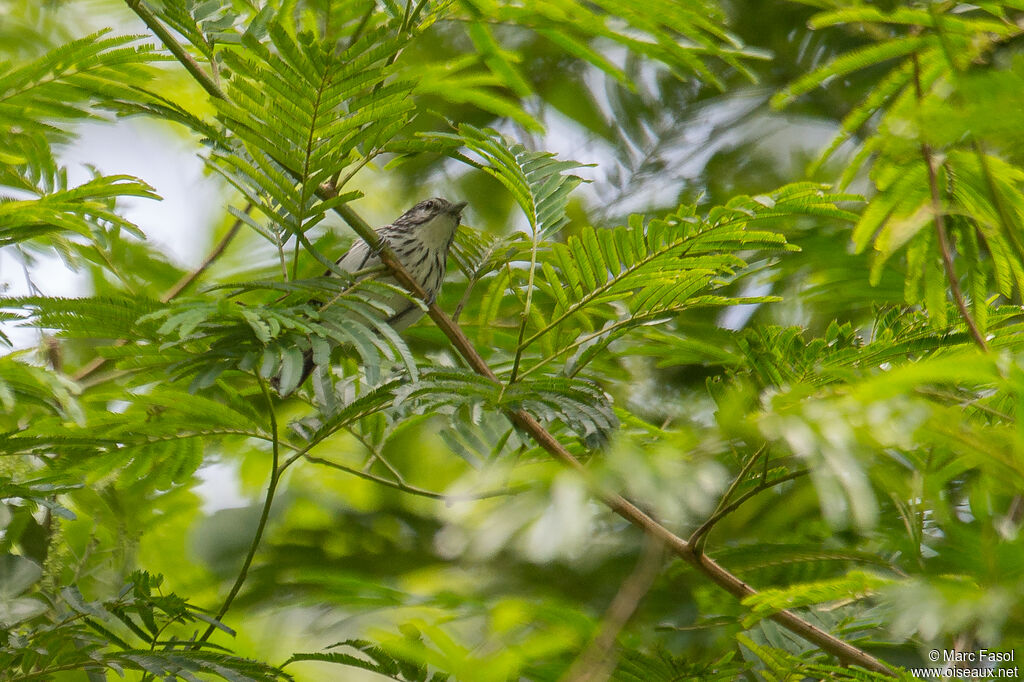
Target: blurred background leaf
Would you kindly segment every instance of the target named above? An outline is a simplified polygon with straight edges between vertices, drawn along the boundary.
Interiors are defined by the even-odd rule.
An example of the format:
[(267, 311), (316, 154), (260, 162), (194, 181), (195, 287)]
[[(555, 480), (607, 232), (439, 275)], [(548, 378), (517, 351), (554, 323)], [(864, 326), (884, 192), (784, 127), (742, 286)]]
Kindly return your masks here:
[[(924, 666), (928, 649), (1010, 651), (1023, 645), (1024, 441), (1016, 416), (1023, 403), (1020, 305), (1024, 280), (1021, 7), (1017, 4), (810, 2), (556, 0), (152, 2), (0, 2), (0, 338), (8, 347), (0, 362), (0, 664), (1, 679), (265, 679), (556, 680), (575, 674), (589, 646), (609, 640), (594, 674), (615, 680), (879, 679), (834, 660), (764, 617), (785, 608), (895, 666)], [(428, 319), (398, 335), (386, 322), (396, 289), (386, 281), (323, 276), (355, 239), (338, 210), (384, 225), (418, 200), (437, 195), (469, 203), (438, 300), (496, 372), (497, 382), (472, 374)], [(682, 562), (660, 561), (640, 595), (629, 594), (648, 543), (504, 416), (521, 407), (536, 415), (600, 483), (621, 492), (761, 592), (743, 605)], [(305, 350), (319, 366), (308, 383), (296, 387)], [(236, 584), (226, 616), (214, 618)]]

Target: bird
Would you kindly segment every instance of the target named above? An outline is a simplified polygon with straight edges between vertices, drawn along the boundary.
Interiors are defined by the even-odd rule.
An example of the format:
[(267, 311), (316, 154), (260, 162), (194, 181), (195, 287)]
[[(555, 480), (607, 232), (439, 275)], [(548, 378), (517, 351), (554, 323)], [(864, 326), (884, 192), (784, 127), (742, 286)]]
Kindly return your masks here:
[[(467, 202), (454, 203), (440, 196), (419, 202), (391, 223), (375, 230), (381, 239), (392, 249), (400, 262), (427, 294), (427, 302), (432, 303), (439, 294), (445, 277), (447, 257)], [(364, 240), (359, 240), (335, 263), (341, 271), (355, 273), (382, 264), (379, 255)], [(418, 321), (423, 314), (422, 308), (404, 296), (397, 295), (386, 303), (395, 311), (387, 321), (398, 333)], [(304, 352), (303, 370), (296, 387), (305, 382), (315, 367), (312, 351)]]

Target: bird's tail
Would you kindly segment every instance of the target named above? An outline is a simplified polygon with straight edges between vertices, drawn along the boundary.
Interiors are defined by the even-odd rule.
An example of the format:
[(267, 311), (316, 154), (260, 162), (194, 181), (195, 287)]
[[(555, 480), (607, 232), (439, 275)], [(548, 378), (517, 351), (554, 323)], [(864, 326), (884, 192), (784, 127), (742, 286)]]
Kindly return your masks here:
[(315, 367), (312, 350), (306, 350), (303, 354), (303, 367), (301, 375), (296, 387), (297, 388), (303, 385), (313, 371)]
[(312, 350), (307, 350), (303, 352), (303, 368), (299, 380), (291, 390), (286, 394), (281, 394), (280, 378), (280, 374), (271, 378), (270, 383), (274, 390), (284, 397), (289, 395), (303, 385), (315, 368)]

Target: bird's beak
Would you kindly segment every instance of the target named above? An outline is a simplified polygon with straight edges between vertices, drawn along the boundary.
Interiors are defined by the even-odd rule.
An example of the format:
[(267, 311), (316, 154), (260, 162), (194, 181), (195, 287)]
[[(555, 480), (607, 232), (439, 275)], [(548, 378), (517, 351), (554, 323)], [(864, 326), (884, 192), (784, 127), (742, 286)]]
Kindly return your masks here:
[(464, 201), (454, 204), (451, 209), (451, 213), (455, 215), (460, 215), (463, 210), (469, 203)]

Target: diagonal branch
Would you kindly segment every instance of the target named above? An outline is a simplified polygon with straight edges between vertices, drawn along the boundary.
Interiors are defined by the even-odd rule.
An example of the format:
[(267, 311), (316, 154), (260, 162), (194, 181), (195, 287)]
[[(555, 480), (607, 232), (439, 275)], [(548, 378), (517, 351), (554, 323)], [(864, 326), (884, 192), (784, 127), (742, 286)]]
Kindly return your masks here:
[(208, 75), (186, 49), (176, 41), (167, 28), (163, 26), (153, 12), (139, 0), (125, 0), (126, 4), (145, 24), (183, 66), (204, 90), (213, 97), (224, 100), (224, 94), (220, 87), (212, 77)]
[[(601, 489), (594, 482), (581, 462), (528, 412), (521, 410), (506, 410), (506, 415), (516, 426), (530, 434), (539, 445), (563, 465), (578, 472), (593, 485), (596, 496), (614, 512), (652, 537), (659, 539), (675, 554), (695, 567), (720, 587), (741, 600), (756, 594), (755, 590), (709, 557), (695, 550), (691, 544), (668, 529), (618, 493)], [(481, 375), (497, 382), (497, 377), (459, 326), (433, 302), (426, 303), (429, 299), (422, 287), (412, 278), (391, 249), (381, 238), (355, 211), (346, 204), (335, 209), (381, 259), (397, 282), (426, 304), (429, 315), (472, 369)], [(891, 669), (875, 657), (788, 611), (773, 614), (772, 619), (787, 629), (836, 657), (845, 664), (855, 664), (876, 672), (890, 674)], [(331, 187), (323, 187), (320, 194), (327, 199), (336, 194)]]
[[(720, 587), (741, 600), (756, 594), (755, 590), (707, 556), (694, 551), (692, 546), (618, 493), (605, 490), (595, 484), (579, 460), (529, 413), (522, 409), (505, 411), (506, 415), (516, 426), (530, 434), (534, 440), (556, 460), (585, 477), (592, 485), (596, 496), (613, 511), (652, 537), (661, 541), (675, 554), (692, 565)], [(497, 382), (497, 377), (459, 326), (427, 296), (424, 290), (410, 275), (387, 244), (347, 203), (332, 207), (381, 259), (397, 282), (426, 305), (429, 316), (472, 369), (480, 375)], [(854, 664), (879, 673), (891, 674), (892, 670), (877, 658), (821, 629), (789, 611), (782, 611), (770, 617), (782, 626), (840, 660), (843, 664)], [(338, 196), (336, 188), (329, 184), (321, 187), (317, 195), (324, 199), (332, 199)], [(212, 96), (224, 98), (219, 88), (206, 89)], [(162, 40), (173, 42), (173, 38), (165, 31), (157, 34)], [(127, 1), (137, 11), (138, 2)], [(168, 46), (175, 55), (184, 50), (179, 47), (177, 51)]]
[[(926, 167), (935, 229), (944, 269), (954, 302), (974, 341), (982, 351), (987, 352), (988, 346), (969, 310), (963, 296), (953, 263), (953, 254), (945, 224), (945, 214), (942, 205), (935, 166), (935, 160), (930, 145), (922, 139), (920, 149)], [(923, 101), (918, 54), (913, 53), (913, 62), (915, 95), (919, 104)]]
[[(198, 279), (223, 253), (238, 233), (242, 224), (241, 218), (236, 218), (226, 234), (214, 247), (199, 266), (184, 275), (169, 289), (160, 298), (161, 303), (168, 303)], [(103, 357), (96, 357), (77, 372), (72, 379), (77, 382), (83, 381), (105, 365), (108, 359)], [(118, 339), (113, 345), (117, 347), (125, 345), (126, 339)], [(242, 212), (247, 213), (252, 209), (253, 205), (250, 202)]]
[(646, 536), (646, 541), (640, 558), (630, 575), (624, 580), (606, 612), (597, 635), (583, 653), (579, 656), (563, 679), (566, 682), (604, 682), (610, 678), (616, 663), (615, 645), (619, 635), (657, 579), (665, 559), (664, 544), (650, 536)]
[[(168, 303), (198, 279), (223, 253), (238, 233), (242, 225), (242, 220), (237, 217), (226, 234), (217, 244), (197, 268), (186, 274), (167, 291), (160, 299), (162, 303)], [(254, 204), (248, 203), (241, 213), (248, 214), (252, 209)]]

